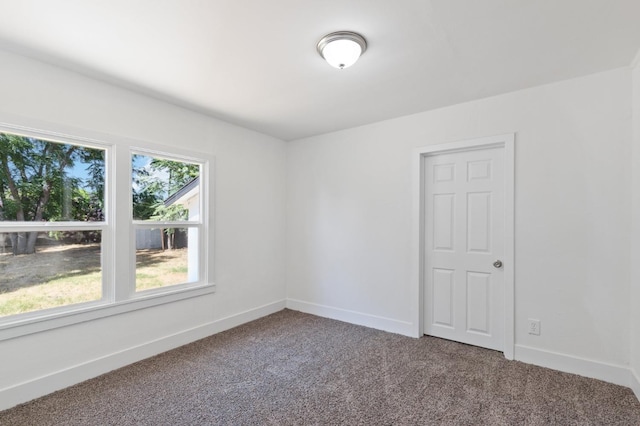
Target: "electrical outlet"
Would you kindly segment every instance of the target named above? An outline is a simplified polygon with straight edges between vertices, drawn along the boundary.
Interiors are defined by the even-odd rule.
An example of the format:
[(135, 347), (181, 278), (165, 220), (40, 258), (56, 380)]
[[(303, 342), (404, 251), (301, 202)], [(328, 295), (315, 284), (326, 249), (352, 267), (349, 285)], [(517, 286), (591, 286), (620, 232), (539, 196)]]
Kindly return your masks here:
[(532, 335), (540, 335), (540, 320), (530, 318), (529, 320), (528, 318), (528, 333)]

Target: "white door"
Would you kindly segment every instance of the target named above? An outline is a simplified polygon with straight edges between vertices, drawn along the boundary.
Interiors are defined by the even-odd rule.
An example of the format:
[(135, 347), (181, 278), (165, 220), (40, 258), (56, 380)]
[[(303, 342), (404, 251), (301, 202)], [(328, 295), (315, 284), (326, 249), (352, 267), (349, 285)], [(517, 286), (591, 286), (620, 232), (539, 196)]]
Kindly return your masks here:
[(440, 154), (424, 157), (424, 278), (425, 334), (497, 350), (504, 350), (504, 269), (500, 263), (504, 253), (504, 210), (505, 196), (504, 149), (499, 147)]

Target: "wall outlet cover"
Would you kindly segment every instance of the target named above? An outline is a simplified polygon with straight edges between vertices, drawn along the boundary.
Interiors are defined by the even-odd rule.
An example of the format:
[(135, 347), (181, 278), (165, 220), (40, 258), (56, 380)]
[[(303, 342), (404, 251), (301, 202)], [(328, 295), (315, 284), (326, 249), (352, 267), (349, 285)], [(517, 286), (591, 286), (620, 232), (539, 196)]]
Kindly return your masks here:
[(528, 321), (528, 333), (532, 335), (540, 335), (540, 320), (530, 318)]

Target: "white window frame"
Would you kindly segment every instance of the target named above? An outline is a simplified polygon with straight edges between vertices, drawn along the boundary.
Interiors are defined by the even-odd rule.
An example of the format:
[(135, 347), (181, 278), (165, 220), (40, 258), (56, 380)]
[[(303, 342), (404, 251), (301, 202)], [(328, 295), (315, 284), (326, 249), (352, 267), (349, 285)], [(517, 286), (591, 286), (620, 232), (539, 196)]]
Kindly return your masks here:
[[(206, 260), (207, 246), (204, 241), (206, 219), (208, 215), (208, 204), (204, 202), (207, 194), (206, 186), (208, 173), (208, 165), (206, 161), (191, 156), (171, 154), (166, 151), (151, 150), (142, 148), (131, 148), (129, 164), (131, 165), (133, 155), (141, 155), (179, 162), (185, 162), (199, 165), (200, 169), (199, 190), (199, 219), (195, 221), (186, 220), (178, 221), (138, 220), (133, 219), (132, 190), (129, 195), (130, 215), (132, 233), (131, 248), (133, 255), (131, 277), (131, 286), (128, 298), (140, 298), (169, 291), (193, 288), (201, 285), (203, 278), (207, 276), (207, 264)], [(136, 291), (136, 229), (154, 229), (156, 228), (195, 228), (199, 231), (197, 245), (188, 249), (197, 249), (198, 257), (198, 281), (190, 283), (179, 283), (152, 289)]]
[[(214, 157), (209, 154), (83, 130), (75, 129), (49, 123), (45, 125), (28, 120), (29, 127), (21, 125), (23, 118), (12, 117), (11, 123), (0, 122), (0, 132), (105, 150), (105, 197), (104, 204), (105, 222), (48, 222), (40, 223), (18, 222), (0, 222), (0, 230), (11, 229), (47, 231), (58, 230), (100, 230), (102, 234), (101, 261), (102, 267), (102, 298), (98, 300), (0, 317), (0, 341), (168, 303), (214, 293), (215, 285), (213, 278), (213, 221), (211, 205), (213, 198), (213, 180)], [(142, 153), (201, 164), (200, 192), (199, 251), (199, 280), (194, 283), (174, 285), (135, 293), (135, 236), (131, 197), (131, 152)], [(130, 173), (115, 173), (125, 167)], [(156, 227), (165, 223), (155, 221)], [(179, 222), (182, 228), (186, 223)]]

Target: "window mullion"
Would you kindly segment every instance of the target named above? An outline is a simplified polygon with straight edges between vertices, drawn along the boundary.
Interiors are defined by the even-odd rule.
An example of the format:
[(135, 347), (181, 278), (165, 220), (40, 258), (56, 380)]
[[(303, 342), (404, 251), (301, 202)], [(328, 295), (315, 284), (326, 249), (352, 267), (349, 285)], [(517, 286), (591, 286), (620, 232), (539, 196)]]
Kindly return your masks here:
[(175, 228), (194, 227), (202, 225), (201, 221), (133, 221), (133, 226), (140, 228)]
[(107, 224), (104, 222), (14, 222), (8, 221), (6, 222), (0, 222), (0, 232), (8, 233), (17, 232), (41, 232), (60, 231), (75, 230), (84, 231), (99, 230), (103, 231), (107, 229)]
[(113, 269), (113, 285), (115, 302), (129, 299), (133, 291), (133, 287), (135, 247), (135, 232), (130, 220), (132, 216), (131, 209), (131, 193), (124, 188), (131, 188), (131, 177), (129, 151), (115, 146), (113, 152), (115, 159), (113, 172), (110, 178), (113, 183), (112, 188), (114, 189), (111, 199), (115, 201), (111, 213), (114, 228), (113, 232), (115, 244), (112, 249)]

